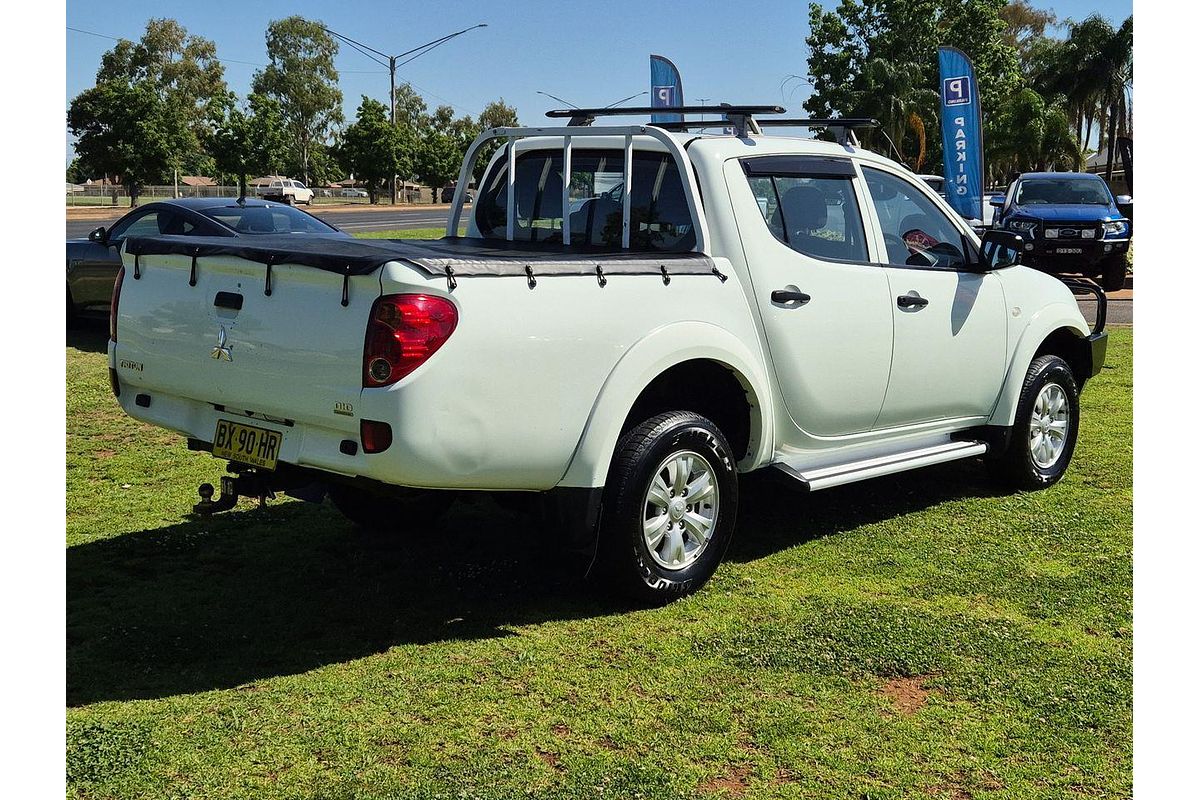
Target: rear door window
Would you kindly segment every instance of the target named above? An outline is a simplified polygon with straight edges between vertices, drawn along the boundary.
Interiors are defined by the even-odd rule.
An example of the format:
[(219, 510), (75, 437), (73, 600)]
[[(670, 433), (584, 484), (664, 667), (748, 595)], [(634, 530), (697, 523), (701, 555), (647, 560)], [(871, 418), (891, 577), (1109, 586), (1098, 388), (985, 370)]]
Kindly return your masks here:
[(869, 260), (864, 227), (853, 186), (853, 170), (847, 161), (844, 166), (816, 162), (810, 159), (770, 158), (749, 160), (746, 167), (748, 181), (766, 225), (776, 239), (803, 254), (824, 260), (862, 262)]
[[(633, 159), (630, 219), (630, 250), (687, 251), (695, 246), (694, 224), (689, 211), (684, 186), (673, 158), (668, 154), (634, 150)], [(624, 151), (619, 149), (573, 149), (568, 196), (571, 244), (618, 250), (621, 244), (622, 206), (626, 188), (624, 184)], [(515, 207), (514, 240), (533, 242), (563, 242), (563, 166), (561, 149), (526, 152), (517, 156), (514, 184)], [(484, 238), (505, 239), (507, 222), (507, 163), (501, 159), (493, 173), (483, 183), (484, 188), (475, 205), (475, 223)]]

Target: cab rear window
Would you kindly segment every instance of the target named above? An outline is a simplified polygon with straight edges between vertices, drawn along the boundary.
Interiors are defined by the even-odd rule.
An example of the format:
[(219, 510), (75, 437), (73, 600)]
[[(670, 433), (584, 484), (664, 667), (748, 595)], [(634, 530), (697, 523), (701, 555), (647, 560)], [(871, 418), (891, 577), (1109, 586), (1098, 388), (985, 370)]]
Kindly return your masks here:
[[(633, 158), (630, 218), (630, 249), (646, 251), (687, 251), (695, 248), (695, 231), (679, 171), (671, 155), (634, 150)], [(608, 250), (620, 249), (624, 184), (624, 151), (619, 149), (580, 149), (572, 150), (568, 197), (570, 244)], [(521, 153), (516, 159), (514, 241), (563, 243), (563, 169), (561, 149)], [(485, 180), (474, 211), (476, 226), (484, 238), (505, 239), (507, 222), (507, 163), (502, 160)]]

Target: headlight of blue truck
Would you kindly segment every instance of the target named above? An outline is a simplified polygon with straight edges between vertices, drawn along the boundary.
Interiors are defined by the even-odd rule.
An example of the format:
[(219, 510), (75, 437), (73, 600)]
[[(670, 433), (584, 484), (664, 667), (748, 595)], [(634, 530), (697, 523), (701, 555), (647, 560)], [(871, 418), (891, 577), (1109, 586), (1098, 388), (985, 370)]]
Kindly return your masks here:
[(1105, 236), (1122, 236), (1127, 234), (1128, 230), (1128, 223), (1124, 221), (1112, 221), (1104, 223), (1104, 230)]
[(1007, 227), (1011, 230), (1013, 230), (1028, 234), (1032, 233), (1037, 226), (1037, 222), (1028, 220), (1008, 220)]

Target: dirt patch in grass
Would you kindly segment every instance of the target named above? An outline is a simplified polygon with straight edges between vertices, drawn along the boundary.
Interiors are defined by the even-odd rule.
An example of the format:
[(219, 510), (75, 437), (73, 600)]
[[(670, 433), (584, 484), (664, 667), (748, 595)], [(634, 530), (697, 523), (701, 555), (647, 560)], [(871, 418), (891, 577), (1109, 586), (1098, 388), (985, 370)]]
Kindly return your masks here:
[(705, 795), (716, 794), (721, 792), (730, 797), (742, 797), (748, 789), (751, 770), (748, 766), (736, 766), (727, 772), (701, 783), (698, 787), (698, 792)]
[(898, 712), (906, 716), (914, 714), (926, 704), (930, 692), (924, 686), (931, 676), (926, 675), (907, 677), (898, 677), (887, 680), (881, 688), (881, 692), (890, 699)]

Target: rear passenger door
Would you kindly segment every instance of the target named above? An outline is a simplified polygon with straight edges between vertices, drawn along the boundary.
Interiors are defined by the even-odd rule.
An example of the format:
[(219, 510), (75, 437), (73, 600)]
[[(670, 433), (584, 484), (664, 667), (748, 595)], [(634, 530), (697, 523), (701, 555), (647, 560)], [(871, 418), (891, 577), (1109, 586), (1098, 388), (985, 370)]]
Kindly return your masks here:
[(892, 352), (892, 322), (887, 275), (873, 260), (874, 239), (864, 222), (865, 193), (853, 164), (848, 158), (808, 156), (764, 156), (728, 162), (725, 173), (779, 389), (795, 428), (780, 443), (811, 446), (811, 437), (827, 437), (866, 432), (872, 428), (884, 401)]
[(888, 284), (890, 311), (894, 319), (894, 340), (888, 391), (875, 427), (888, 428), (924, 422), (954, 419), (984, 418), (991, 413), (1005, 375), (1007, 316), (1002, 284), (996, 275), (977, 273), (970, 264), (978, 261), (974, 243), (920, 182), (886, 169), (863, 165), (862, 172), (871, 200), (870, 215), (874, 218)]

